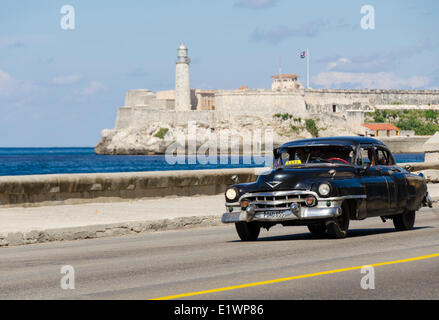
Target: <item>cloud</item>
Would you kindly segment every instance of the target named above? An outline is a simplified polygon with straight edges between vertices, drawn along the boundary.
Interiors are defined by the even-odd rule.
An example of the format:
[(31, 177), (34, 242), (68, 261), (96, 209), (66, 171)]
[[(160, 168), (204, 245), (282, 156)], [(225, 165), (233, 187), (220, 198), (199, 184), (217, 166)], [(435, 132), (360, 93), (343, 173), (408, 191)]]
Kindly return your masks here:
[(331, 70), (341, 65), (351, 64), (350, 63), (352, 62), (347, 58), (339, 58), (335, 61), (329, 62), (327, 68), (329, 70)]
[(0, 69), (0, 96), (5, 96), (9, 94), (10, 93), (15, 81), (12, 78), (8, 73)]
[(235, 2), (235, 6), (240, 7), (242, 7), (252, 9), (261, 9), (274, 6), (277, 4), (278, 0), (239, 0)]
[(37, 88), (32, 82), (18, 80), (12, 77), (9, 73), (5, 71), (0, 69), (0, 97), (28, 94), (29, 93), (36, 90)]
[(147, 71), (142, 68), (136, 68), (136, 69), (132, 71), (127, 73), (126, 75), (132, 77), (145, 77), (149, 75), (149, 72)]
[(106, 87), (101, 82), (97, 81), (92, 81), (81, 93), (81, 95), (88, 96), (92, 95), (100, 91), (105, 90)]
[(315, 37), (328, 25), (328, 21), (322, 19), (320, 20), (316, 20), (310, 21), (296, 28), (285, 26), (277, 26), (266, 29), (261, 28), (257, 28), (252, 32), (251, 36), (251, 40), (256, 41), (262, 41), (267, 42), (272, 44), (276, 44), (281, 42), (289, 38), (298, 37)]
[(403, 89), (408, 88), (412, 89), (426, 87), (430, 82), (429, 78), (421, 76), (415, 76), (408, 78), (401, 78), (392, 73), (385, 72), (371, 73), (359, 73), (337, 72), (322, 72), (312, 78), (312, 82), (317, 85), (327, 88), (337, 88), (346, 87), (359, 89), (363, 88), (376, 89)]
[(51, 83), (57, 85), (70, 85), (75, 84), (81, 81), (83, 77), (79, 74), (73, 74), (71, 75), (59, 76), (52, 79)]
[(399, 65), (401, 61), (421, 54), (426, 51), (430, 50), (433, 46), (431, 42), (427, 39), (408, 46), (386, 50), (381, 50), (370, 53), (366, 55), (356, 56), (350, 58), (338, 56), (331, 56), (318, 59), (316, 62), (321, 63), (327, 63), (327, 69), (332, 71), (345, 72), (352, 72), (356, 73), (361, 72), (381, 72), (395, 70)]

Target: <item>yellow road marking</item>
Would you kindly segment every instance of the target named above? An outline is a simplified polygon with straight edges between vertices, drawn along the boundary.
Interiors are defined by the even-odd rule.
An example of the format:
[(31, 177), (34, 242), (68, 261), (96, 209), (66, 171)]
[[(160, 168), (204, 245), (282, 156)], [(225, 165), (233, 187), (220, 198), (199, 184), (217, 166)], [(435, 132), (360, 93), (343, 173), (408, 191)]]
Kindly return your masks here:
[(289, 277), (275, 279), (233, 286), (226, 287), (207, 290), (173, 295), (152, 299), (150, 300), (167, 300), (199, 295), (227, 291), (270, 284), (284, 282), (299, 279), (314, 277), (324, 275), (337, 273), (360, 269), (366, 266), (372, 266), (374, 267), (402, 263), (415, 261), (439, 257), (439, 252), (434, 254), (427, 255), (411, 258), (405, 259), (372, 264), (345, 268), (313, 273)]

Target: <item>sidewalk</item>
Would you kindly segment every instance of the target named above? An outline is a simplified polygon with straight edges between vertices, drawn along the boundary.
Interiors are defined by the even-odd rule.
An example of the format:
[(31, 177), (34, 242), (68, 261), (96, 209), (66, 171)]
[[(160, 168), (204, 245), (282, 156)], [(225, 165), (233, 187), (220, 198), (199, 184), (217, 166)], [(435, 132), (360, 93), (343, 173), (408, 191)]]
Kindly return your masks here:
[[(0, 246), (17, 245), (43, 242), (95, 238), (139, 233), (151, 231), (179, 229), (200, 226), (210, 226), (221, 225), (220, 218), (224, 210), (224, 194), (214, 196), (170, 197), (145, 200), (105, 203), (98, 203), (22, 208), (18, 207), (10, 208), (0, 208)], [(434, 201), (439, 201), (439, 184), (428, 184), (429, 191)]]

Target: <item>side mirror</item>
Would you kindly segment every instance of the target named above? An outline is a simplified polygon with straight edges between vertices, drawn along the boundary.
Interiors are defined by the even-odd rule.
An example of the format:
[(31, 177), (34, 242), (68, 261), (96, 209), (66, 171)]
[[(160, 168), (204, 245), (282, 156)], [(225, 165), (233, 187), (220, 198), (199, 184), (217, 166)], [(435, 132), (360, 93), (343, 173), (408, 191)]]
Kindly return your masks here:
[(362, 168), (364, 171), (365, 171), (370, 168), (371, 164), (372, 163), (363, 163)]
[(363, 163), (361, 169), (359, 171), (360, 174), (365, 174), (368, 168), (369, 169), (371, 165), (370, 163)]

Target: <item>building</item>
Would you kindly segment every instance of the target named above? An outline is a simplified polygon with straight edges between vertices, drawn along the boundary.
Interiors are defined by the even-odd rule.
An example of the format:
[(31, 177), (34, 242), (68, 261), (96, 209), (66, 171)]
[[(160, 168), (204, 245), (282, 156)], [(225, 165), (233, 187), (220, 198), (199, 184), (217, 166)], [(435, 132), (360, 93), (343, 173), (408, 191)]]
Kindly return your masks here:
[(188, 56), (188, 50), (186, 46), (182, 43), (178, 49), (176, 64), (175, 92), (175, 111), (189, 111), (192, 109), (191, 98), (190, 82), (189, 69), (190, 59)]
[[(188, 48), (182, 43), (177, 50), (175, 81), (175, 89), (155, 92), (145, 89), (127, 90), (124, 105), (119, 107), (114, 129), (103, 129), (101, 140), (95, 148), (96, 153), (109, 154), (143, 154), (164, 152), (166, 145), (160, 138), (157, 143), (156, 131), (161, 128), (168, 128), (176, 134), (188, 129), (188, 122), (196, 122), (198, 126), (210, 134), (222, 130), (237, 130), (277, 128), (278, 124), (274, 116), (278, 114), (286, 114), (291, 119), (299, 119), (299, 123), (306, 119), (312, 118), (322, 122), (322, 128), (329, 129), (333, 132), (344, 131), (378, 137), (395, 136), (403, 134), (398, 128), (390, 124), (364, 124), (365, 113), (379, 109), (400, 110), (415, 108), (421, 110), (439, 110), (439, 90), (324, 89), (305, 89), (298, 80), (298, 76), (294, 74), (280, 74), (272, 76), (273, 81), (271, 88), (250, 88), (243, 86), (234, 90), (215, 89), (207, 90), (190, 88)], [(281, 127), (278, 135), (283, 137), (286, 129)], [(402, 102), (395, 105), (395, 101)]]
[(400, 129), (392, 124), (388, 123), (365, 123), (361, 125), (365, 128), (365, 135), (368, 136), (380, 137), (387, 136), (387, 137), (394, 136), (399, 136), (400, 134)]
[(298, 81), (298, 75), (294, 74), (277, 74), (279, 75), (274, 75), (272, 76), (273, 80), (272, 86), (272, 90), (288, 89), (292, 89), (294, 90), (299, 89), (303, 89), (303, 87)]

